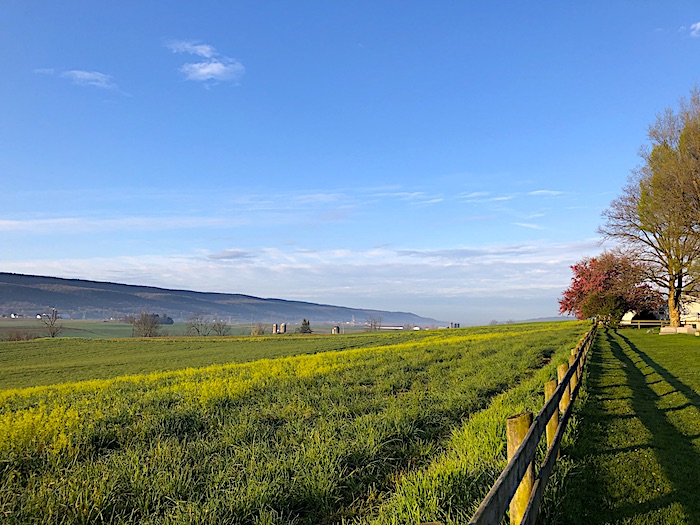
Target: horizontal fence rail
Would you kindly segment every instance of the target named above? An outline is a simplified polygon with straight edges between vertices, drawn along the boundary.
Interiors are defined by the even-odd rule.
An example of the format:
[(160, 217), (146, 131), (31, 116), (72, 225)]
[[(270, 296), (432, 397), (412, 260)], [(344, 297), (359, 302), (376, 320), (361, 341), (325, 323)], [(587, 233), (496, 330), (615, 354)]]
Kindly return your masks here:
[[(620, 326), (627, 326), (636, 327), (637, 329), (669, 326), (670, 324), (670, 320), (620, 320)], [(697, 321), (687, 321), (686, 319), (685, 323), (693, 323)]]
[[(481, 504), (469, 523), (473, 525), (498, 525), (510, 506), (511, 524), (535, 524), (544, 489), (558, 457), (560, 445), (573, 409), (573, 403), (579, 392), (583, 367), (597, 328), (593, 326), (573, 351), (568, 365), (561, 365), (558, 369), (560, 376), (558, 385), (550, 396), (551, 387), (545, 386), (547, 400), (514, 453), (509, 455), (509, 462)], [(532, 470), (538, 445), (548, 426), (550, 430), (547, 438), (548, 450), (545, 458), (539, 468), (533, 484), (530, 479), (523, 480), (527, 472)], [(559, 412), (563, 413), (552, 437), (552, 420), (559, 416)], [(527, 490), (519, 490), (520, 486), (525, 486)]]

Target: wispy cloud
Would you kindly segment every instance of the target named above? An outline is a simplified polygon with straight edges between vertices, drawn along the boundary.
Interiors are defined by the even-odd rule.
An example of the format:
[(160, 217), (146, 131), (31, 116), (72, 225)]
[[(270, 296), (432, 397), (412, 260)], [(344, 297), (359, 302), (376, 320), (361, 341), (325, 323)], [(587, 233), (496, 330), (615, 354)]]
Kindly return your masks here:
[(475, 191), (477, 192), (472, 192), (464, 194), (462, 194), (459, 196), (467, 199), (470, 199), (489, 196), (488, 195), (490, 194), (488, 192), (480, 191)]
[(541, 190), (536, 190), (528, 192), (527, 195), (534, 196), (560, 196), (565, 194), (565, 192), (561, 191), (543, 189)]
[(254, 255), (247, 251), (235, 249), (227, 250), (221, 252), (208, 255), (208, 258), (214, 260), (232, 260), (249, 259), (254, 257)]
[(53, 68), (39, 68), (32, 71), (36, 74), (45, 75), (57, 75), (65, 79), (78, 86), (84, 86), (107, 90), (119, 93), (125, 95), (129, 94), (120, 89), (112, 76), (98, 71), (94, 71), (80, 70), (76, 69), (72, 70), (58, 71)]
[(413, 204), (423, 205), (426, 204), (434, 204), (442, 202), (446, 199), (442, 194), (435, 194), (431, 195), (421, 191), (383, 191), (381, 192), (374, 192), (369, 195), (372, 198), (386, 198), (395, 199)]
[(473, 193), (464, 194), (457, 197), (461, 199), (465, 202), (470, 203), (479, 203), (502, 202), (513, 200), (515, 197), (515, 195), (493, 195), (487, 192), (471, 192)]
[(529, 229), (540, 230), (544, 230), (544, 227), (541, 226), (536, 224), (531, 223), (515, 222), (514, 221), (513, 225)]
[(97, 87), (103, 89), (115, 90), (119, 88), (114, 81), (112, 76), (95, 71), (73, 70), (62, 72), (61, 76), (70, 80), (77, 85)]
[(187, 53), (200, 56), (206, 58), (212, 58), (216, 53), (215, 48), (212, 46), (195, 42), (181, 41), (170, 41), (165, 45), (174, 52), (181, 53)]
[(81, 219), (61, 217), (63, 218), (38, 219), (24, 220), (0, 220), (0, 231), (5, 232), (27, 232), (40, 233), (44, 232), (49, 233), (74, 228), (82, 223)]
[(20, 232), (38, 234), (55, 235), (59, 233), (75, 233), (122, 230), (132, 230), (151, 231), (210, 227), (236, 225), (232, 219), (199, 217), (137, 217), (103, 218), (98, 219), (83, 217), (57, 217), (53, 218), (45, 218), (18, 220), (7, 220), (0, 219), (0, 232)]
[(314, 192), (310, 193), (306, 193), (291, 195), (290, 199), (295, 202), (302, 204), (325, 204), (334, 203), (346, 199), (345, 195), (338, 193), (333, 193)]
[(454, 262), (488, 258), (491, 260), (497, 258), (521, 256), (525, 254), (531, 254), (535, 252), (536, 248), (531, 245), (519, 245), (509, 246), (497, 246), (477, 248), (463, 248), (440, 250), (402, 250), (395, 252), (402, 256), (449, 260)]
[(238, 81), (245, 73), (245, 67), (238, 60), (218, 53), (213, 46), (195, 41), (170, 41), (165, 44), (173, 53), (183, 53), (199, 57), (205, 60), (184, 63), (179, 69), (185, 76), (187, 80), (208, 83), (215, 81)]

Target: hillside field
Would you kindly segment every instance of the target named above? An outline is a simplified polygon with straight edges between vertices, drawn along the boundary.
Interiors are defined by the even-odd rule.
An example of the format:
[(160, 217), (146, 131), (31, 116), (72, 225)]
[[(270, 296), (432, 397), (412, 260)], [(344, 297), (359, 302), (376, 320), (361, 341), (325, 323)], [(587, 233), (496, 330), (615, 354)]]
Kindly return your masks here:
[[(510, 415), (542, 407), (542, 384), (556, 376), (556, 365), (562, 363), (588, 328), (586, 323), (560, 322), (407, 333), (312, 336), (101, 341), (64, 339), (0, 344), (1, 383), (25, 388), (0, 389), (0, 514), (6, 523), (378, 523), (415, 523), (436, 520), (451, 524), (466, 521), (505, 464), (505, 419)], [(81, 368), (81, 358), (92, 364)]]

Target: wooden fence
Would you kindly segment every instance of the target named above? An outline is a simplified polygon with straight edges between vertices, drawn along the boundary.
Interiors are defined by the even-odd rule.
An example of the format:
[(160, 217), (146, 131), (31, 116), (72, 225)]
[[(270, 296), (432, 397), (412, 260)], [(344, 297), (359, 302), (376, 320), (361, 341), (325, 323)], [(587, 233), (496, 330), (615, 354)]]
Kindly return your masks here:
[[(635, 327), (638, 329), (645, 328), (662, 327), (670, 325), (670, 320), (623, 320), (620, 322), (620, 326), (626, 326)], [(690, 323), (690, 321), (685, 321), (686, 323)]]
[[(629, 321), (621, 321), (620, 326), (640, 329), (644, 328), (665, 327), (670, 326), (670, 320), (633, 320)], [(690, 326), (700, 328), (700, 318), (696, 319), (681, 319), (680, 324), (683, 326)]]
[[(532, 414), (528, 413), (508, 419), (508, 452), (509, 462), (481, 504), (471, 520), (469, 525), (498, 525), (510, 507), (510, 524), (535, 524), (545, 487), (558, 457), (560, 445), (580, 387), (580, 380), (587, 355), (595, 335), (596, 328), (594, 325), (573, 351), (568, 364), (558, 366), (558, 385), (553, 381), (545, 385), (545, 404), (532, 423)], [(541, 438), (546, 432), (548, 451), (535, 476), (534, 469), (535, 454)]]

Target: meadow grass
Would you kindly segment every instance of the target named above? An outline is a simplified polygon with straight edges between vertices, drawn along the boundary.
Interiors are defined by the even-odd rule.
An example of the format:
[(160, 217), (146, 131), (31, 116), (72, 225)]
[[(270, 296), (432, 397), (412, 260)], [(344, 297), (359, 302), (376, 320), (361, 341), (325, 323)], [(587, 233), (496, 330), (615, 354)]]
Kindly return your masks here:
[[(418, 341), (454, 335), (455, 331), (439, 330), (438, 331), (372, 332), (336, 336), (322, 335), (296, 335), (292, 334), (256, 337), (177, 337), (113, 339), (92, 339), (68, 337), (50, 338), (13, 342), (0, 342), (0, 389), (19, 388), (66, 382), (113, 378), (117, 376), (202, 367), (217, 364), (248, 362), (261, 359), (348, 349), (389, 345), (399, 342)], [(493, 333), (495, 329), (488, 327), (472, 327), (459, 330), (457, 333), (475, 335)], [(514, 324), (498, 327), (498, 333), (522, 332), (523, 326)], [(535, 325), (540, 330), (546, 330), (549, 325)]]
[[(340, 336), (304, 335), (287, 335), (252, 337), (184, 337), (117, 339), (50, 338), (15, 342), (0, 342), (0, 389), (17, 388), (66, 382), (109, 378), (124, 375), (173, 370), (217, 364), (248, 362), (260, 359), (347, 349), (388, 345), (400, 341), (419, 341), (426, 337), (436, 337), (434, 332), (382, 333), (373, 332)], [(477, 329), (468, 333), (481, 333)]]
[(588, 327), (578, 322), (430, 332), (408, 338), (407, 334), (385, 335), (384, 345), (249, 362), (4, 391), (0, 396), (0, 515), (9, 523), (405, 523), (436, 518), (455, 524), (471, 512), (505, 463), (505, 418), (529, 407), (536, 411), (542, 403), (542, 382), (554, 377), (556, 364), (563, 362)]
[[(61, 319), (59, 322), (62, 327), (60, 338), (70, 337), (94, 339), (132, 338), (132, 327), (130, 323), (114, 320), (107, 321), (76, 319)], [(0, 341), (31, 339), (48, 337), (47, 328), (36, 318), (22, 318), (18, 319), (0, 318)], [(171, 325), (160, 325), (160, 337), (181, 337), (187, 335), (188, 323), (184, 322), (177, 322)], [(251, 335), (252, 322), (229, 324), (229, 336), (246, 336)], [(336, 324), (327, 322), (321, 323), (312, 322), (313, 333), (322, 334), (330, 334)], [(342, 330), (347, 334), (366, 332), (366, 327), (359, 325), (343, 325)], [(293, 333), (297, 325), (287, 324), (288, 333)], [(271, 330), (272, 323), (262, 324), (269, 334)]]
[(640, 524), (700, 524), (700, 368), (700, 342), (698, 338), (686, 335), (661, 336), (640, 330), (627, 329), (616, 332), (604, 331), (597, 335), (586, 381), (586, 398), (576, 416), (579, 422), (575, 447), (566, 450), (568, 473), (563, 480), (562, 496), (552, 517), (552, 522), (590, 525), (613, 523)]
[[(106, 321), (74, 319), (62, 319), (58, 322), (62, 328), (59, 335), (63, 338), (70, 337), (93, 339), (116, 338), (132, 338), (132, 327), (130, 323), (114, 320)], [(10, 341), (15, 335), (15, 340), (48, 337), (47, 329), (39, 320), (31, 318), (12, 319), (2, 318), (0, 322), (0, 341)], [(159, 333), (163, 337), (179, 337), (187, 335), (188, 324), (184, 322), (177, 322), (170, 325), (161, 325)], [(251, 322), (242, 324), (238, 323), (229, 325), (229, 336), (251, 335)], [(331, 333), (332, 324), (313, 324), (313, 330), (325, 333)], [(363, 327), (358, 326), (346, 327), (349, 333), (365, 331)], [(269, 333), (272, 324), (265, 325)], [(293, 331), (294, 325), (289, 325), (289, 330)]]
[[(131, 324), (114, 321), (107, 322), (94, 320), (83, 320), (63, 319), (59, 321), (63, 329), (59, 334), (63, 337), (104, 338), (118, 338), (131, 336), (132, 329)], [(44, 325), (39, 320), (31, 318), (9, 319), (0, 319), (0, 341), (8, 340), (11, 334), (17, 334), (30, 336), (30, 338), (47, 337), (47, 331)]]

